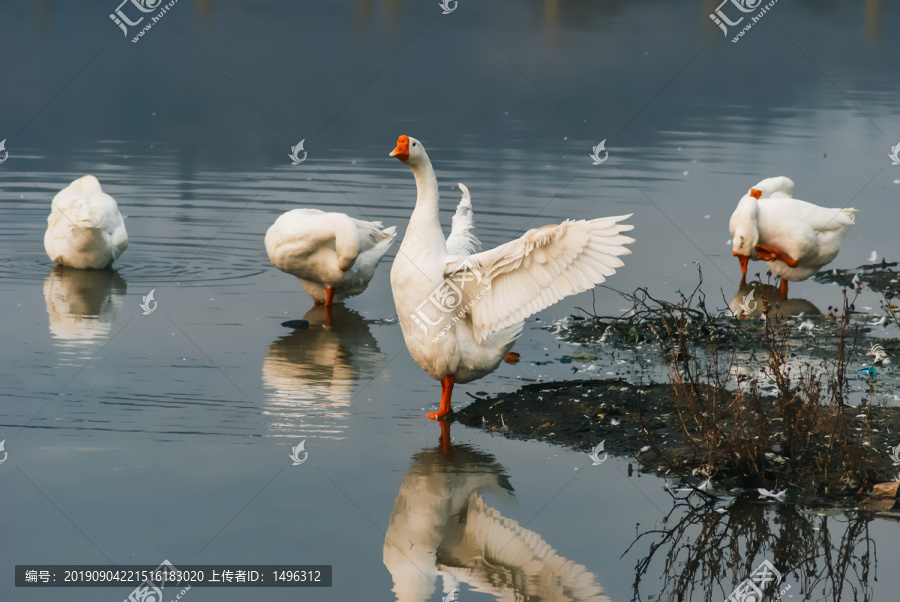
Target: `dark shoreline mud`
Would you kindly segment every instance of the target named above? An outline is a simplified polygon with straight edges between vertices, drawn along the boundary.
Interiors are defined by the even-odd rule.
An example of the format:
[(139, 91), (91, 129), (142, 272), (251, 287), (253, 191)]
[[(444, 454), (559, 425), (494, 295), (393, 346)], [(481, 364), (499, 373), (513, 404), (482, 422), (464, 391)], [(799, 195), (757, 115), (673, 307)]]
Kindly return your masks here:
[[(641, 465), (643, 471), (673, 478), (684, 477), (684, 482), (695, 485), (704, 480), (703, 476), (692, 475), (693, 469), (701, 462), (678, 422), (673, 402), (674, 386), (667, 384), (634, 385), (619, 379), (609, 379), (529, 384), (512, 393), (480, 398), (454, 415), (454, 419), (464, 425), (500, 433), (509, 437), (545, 441), (588, 453), (601, 441), (605, 441), (605, 451), (613, 455), (632, 457)], [(789, 498), (803, 505), (846, 507), (861, 507), (900, 519), (900, 503), (895, 499), (873, 500), (872, 491), (864, 491), (850, 483), (833, 483), (826, 490), (814, 484), (805, 471), (799, 470), (777, 454), (766, 455), (765, 481), (722, 470), (711, 477), (715, 487), (709, 493), (734, 495), (749, 492), (756, 496), (758, 487), (774, 490), (787, 489)], [(900, 467), (892, 465), (889, 450), (900, 441), (900, 408), (869, 406), (864, 417), (859, 408), (845, 407), (849, 423), (867, 436), (859, 436), (858, 447), (873, 450), (866, 458), (875, 482), (890, 481), (897, 477)], [(813, 438), (815, 446), (828, 446), (826, 434)]]
[(888, 299), (900, 297), (900, 274), (896, 271), (897, 262), (888, 262), (883, 259), (881, 263), (863, 265), (853, 269), (840, 269), (836, 268), (819, 272), (813, 278), (816, 282), (825, 283), (831, 283), (851, 288), (855, 286), (854, 279), (871, 289), (883, 295)]

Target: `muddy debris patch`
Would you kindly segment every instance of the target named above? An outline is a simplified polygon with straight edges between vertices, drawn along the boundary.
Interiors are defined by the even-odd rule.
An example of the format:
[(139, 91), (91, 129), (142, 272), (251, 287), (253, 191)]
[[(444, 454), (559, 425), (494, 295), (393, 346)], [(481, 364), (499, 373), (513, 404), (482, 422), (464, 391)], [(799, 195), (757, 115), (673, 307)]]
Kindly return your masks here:
[[(529, 384), (512, 393), (480, 398), (454, 415), (456, 422), (513, 438), (543, 441), (588, 453), (602, 441), (607, 453), (634, 458), (643, 471), (681, 480), (681, 484), (715, 495), (732, 495), (749, 492), (758, 497), (759, 487), (773, 492), (782, 491), (802, 505), (850, 506), (900, 517), (897, 488), (891, 483), (900, 477), (900, 468), (892, 457), (900, 443), (900, 408), (879, 406), (834, 408), (823, 404), (815, 433), (811, 434), (802, 451), (789, 455), (775, 417), (771, 437), (759, 451), (758, 472), (740, 471), (741, 462), (720, 462), (710, 475), (706, 454), (697, 440), (701, 430), (684, 424), (685, 414), (678, 411), (678, 385), (666, 384), (634, 385), (619, 379)], [(775, 416), (777, 398), (742, 396), (741, 402), (762, 404), (758, 417)], [(724, 412), (718, 421), (728, 437), (736, 426), (729, 412)], [(840, 453), (835, 453), (833, 438), (838, 434), (843, 436)], [(862, 470), (868, 483), (856, 482), (847, 474), (858, 475)], [(839, 423), (850, 427), (841, 433), (828, 426)], [(757, 425), (739, 424), (739, 429), (755, 429)], [(851, 472), (848, 463), (856, 464)], [(702, 396), (713, 392), (701, 391)]]
[(853, 269), (845, 269), (835, 268), (821, 271), (813, 277), (815, 281), (827, 284), (835, 284), (850, 288), (858, 288), (860, 284), (883, 295), (888, 299), (900, 297), (900, 274), (897, 270), (898, 262), (888, 262), (883, 259), (880, 263), (866, 264)]

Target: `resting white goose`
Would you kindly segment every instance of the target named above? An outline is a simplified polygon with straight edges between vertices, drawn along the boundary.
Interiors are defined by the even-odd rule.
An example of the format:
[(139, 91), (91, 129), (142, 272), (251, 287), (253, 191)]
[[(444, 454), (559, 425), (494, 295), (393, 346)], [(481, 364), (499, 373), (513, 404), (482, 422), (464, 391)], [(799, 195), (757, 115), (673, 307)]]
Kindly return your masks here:
[(420, 141), (403, 135), (391, 154), (412, 168), (417, 188), (417, 202), (391, 272), (391, 285), (403, 335), (412, 357), (429, 376), (441, 381), (443, 391), (439, 411), (427, 414), (431, 420), (448, 415), (453, 384), (470, 382), (495, 370), (521, 333), (525, 318), (568, 296), (588, 290), (606, 279), (624, 264), (618, 256), (631, 253), (624, 245), (635, 241), (621, 233), (634, 227), (619, 223), (631, 215), (575, 221), (530, 230), (521, 238), (484, 252), (475, 253), (480, 247), (475, 232), (467, 191), (457, 209), (450, 237), (445, 240), (439, 220), (437, 179), (427, 154)]
[(732, 236), (733, 254), (739, 258), (742, 274), (741, 287), (746, 284), (747, 262), (752, 259), (766, 261), (773, 272), (781, 277), (781, 293), (783, 299), (787, 300), (788, 282), (805, 280), (834, 260), (849, 229), (855, 222), (855, 209), (826, 208), (792, 198), (794, 184), (788, 177), (765, 179), (749, 190), (739, 203), (730, 220), (729, 228)]
[(103, 192), (97, 179), (90, 174), (74, 181), (54, 197), (44, 240), (45, 249), (50, 259), (60, 265), (85, 269), (100, 269), (108, 267), (127, 249), (128, 239), (123, 218), (114, 199)]
[(298, 278), (301, 284), (317, 305), (331, 306), (334, 301), (357, 295), (364, 291), (372, 278), (378, 264), (393, 242), (396, 234), (396, 227), (383, 228), (382, 223), (358, 220), (341, 213), (328, 213), (315, 209), (295, 209), (280, 216), (266, 233), (265, 244), (269, 258), (275, 267)]

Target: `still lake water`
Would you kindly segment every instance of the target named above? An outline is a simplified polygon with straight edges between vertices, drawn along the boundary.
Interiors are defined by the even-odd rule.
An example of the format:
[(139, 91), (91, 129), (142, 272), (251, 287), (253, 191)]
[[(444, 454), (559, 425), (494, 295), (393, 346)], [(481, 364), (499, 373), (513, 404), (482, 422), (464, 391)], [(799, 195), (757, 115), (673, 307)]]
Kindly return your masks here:
[[(738, 264), (730, 254), (727, 220), (743, 192), (762, 177), (783, 174), (795, 179), (798, 197), (828, 206), (854, 206), (861, 211), (835, 265), (854, 268), (873, 252), (897, 260), (900, 172), (886, 155), (900, 140), (900, 82), (895, 60), (900, 6), (876, 0), (854, 3), (782, 2), (734, 45), (708, 20), (716, 2), (533, 1), (460, 4), (443, 16), (437, 0), (327, 3), (181, 1), (135, 45), (108, 18), (118, 3), (92, 0), (76, 3), (19, 0), (2, 7), (0, 133), (11, 156), (0, 168), (0, 335), (2, 339), (0, 433), (9, 457), (0, 467), (0, 600), (122, 600), (131, 589), (16, 590), (11, 577), (15, 563), (180, 564), (334, 564), (334, 587), (314, 590), (192, 589), (189, 600), (436, 600), (456, 586), (464, 600), (631, 600), (637, 566), (658, 543), (639, 588), (643, 600), (670, 592), (679, 578), (696, 581), (689, 599), (723, 599), (765, 559), (782, 572), (794, 599), (853, 599), (892, 600), (899, 589), (900, 526), (850, 513), (798, 511), (786, 505), (747, 504), (722, 512), (674, 507), (661, 478), (633, 473), (623, 457), (592, 467), (587, 455), (536, 442), (515, 441), (454, 425), (451, 454), (441, 453), (438, 426), (423, 417), (439, 400), (439, 388), (410, 360), (397, 324), (387, 278), (396, 243), (365, 293), (337, 312), (331, 330), (295, 281), (268, 264), (263, 233), (281, 212), (302, 206), (334, 210), (404, 228), (416, 194), (409, 170), (386, 156), (400, 133), (421, 138), (436, 165), (447, 226), (463, 182), (471, 188), (479, 233), (486, 246), (498, 245), (533, 227), (567, 218), (634, 213), (634, 253), (608, 285), (626, 292), (645, 285), (659, 298), (694, 286), (699, 261), (711, 305), (737, 290)], [(41, 247), (51, 197), (85, 172), (96, 175), (125, 215), (131, 245), (111, 273), (55, 270)], [(458, 406), (473, 392), (512, 390), (530, 380), (635, 375), (637, 369), (619, 356), (603, 357), (592, 367), (537, 363), (573, 351), (540, 327), (583, 308), (614, 315), (627, 306), (614, 292), (599, 288), (540, 312), (516, 346), (524, 361), (457, 390)], [(805, 281), (791, 291), (823, 308), (839, 302), (840, 289)], [(541, 548), (540, 561), (523, 566), (527, 547), (500, 550), (493, 539), (507, 533)], [(655, 532), (628, 548), (641, 532), (683, 526), (683, 541)], [(610, 159), (594, 167), (587, 154), (604, 138)], [(308, 461), (292, 467), (289, 450), (305, 439)], [(287, 152), (302, 138), (309, 156), (293, 167)], [(159, 309), (143, 316), (138, 303), (153, 288)], [(290, 331), (281, 321), (309, 319), (309, 331)], [(878, 307), (877, 297), (865, 295), (859, 305)]]

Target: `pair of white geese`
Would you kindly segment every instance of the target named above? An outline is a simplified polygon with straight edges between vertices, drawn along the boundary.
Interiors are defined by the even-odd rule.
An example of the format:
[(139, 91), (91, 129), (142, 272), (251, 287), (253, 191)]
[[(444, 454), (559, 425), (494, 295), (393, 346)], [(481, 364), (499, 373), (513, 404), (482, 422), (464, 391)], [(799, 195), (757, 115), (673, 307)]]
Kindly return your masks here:
[[(622, 234), (634, 227), (620, 223), (631, 215), (565, 222), (528, 231), (519, 239), (484, 252), (475, 234), (469, 191), (460, 183), (463, 195), (452, 221), (451, 235), (445, 239), (439, 219), (437, 179), (427, 153), (419, 140), (403, 135), (390, 155), (411, 167), (417, 186), (417, 202), (391, 271), (391, 285), (403, 335), (412, 357), (425, 372), (442, 383), (441, 407), (427, 416), (438, 420), (450, 414), (452, 386), (484, 377), (499, 366), (521, 333), (526, 318), (568, 296), (588, 290), (616, 272), (634, 239)], [(313, 209), (297, 209), (281, 215), (266, 233), (265, 244), (270, 259), (277, 269), (296, 276), (315, 302), (326, 306), (364, 291), (395, 237), (397, 228)], [(734, 255), (739, 257), (744, 278), (749, 259), (765, 261), (782, 279), (782, 294), (786, 298), (788, 281), (804, 280), (835, 258), (854, 217), (854, 209), (825, 208), (792, 198), (794, 185), (790, 178), (767, 178), (752, 188), (741, 200), (730, 221)], [(62, 265), (98, 269), (110, 265), (127, 247), (127, 235), (114, 199), (103, 193), (95, 177), (86, 175), (55, 196), (44, 245), (50, 258)]]

